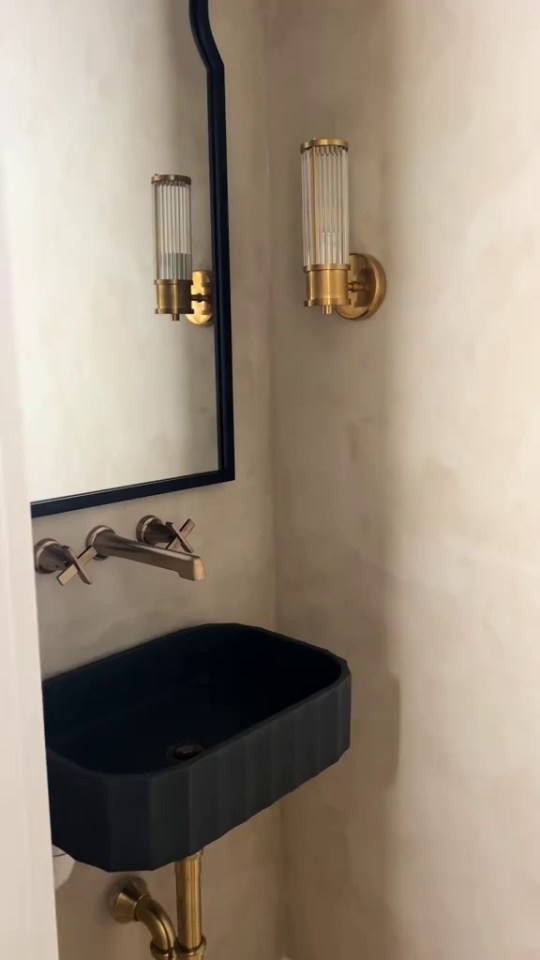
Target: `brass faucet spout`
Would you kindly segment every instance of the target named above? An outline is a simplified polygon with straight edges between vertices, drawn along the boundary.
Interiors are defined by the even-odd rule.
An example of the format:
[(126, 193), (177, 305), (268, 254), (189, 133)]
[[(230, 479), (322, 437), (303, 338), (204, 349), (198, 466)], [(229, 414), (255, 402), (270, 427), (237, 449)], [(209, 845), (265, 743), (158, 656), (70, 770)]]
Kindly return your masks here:
[(87, 537), (87, 546), (95, 549), (98, 558), (115, 557), (147, 564), (176, 572), (182, 578), (196, 581), (203, 580), (205, 576), (204, 567), (201, 557), (193, 554), (163, 549), (149, 544), (119, 536), (110, 527), (100, 526), (93, 529)]

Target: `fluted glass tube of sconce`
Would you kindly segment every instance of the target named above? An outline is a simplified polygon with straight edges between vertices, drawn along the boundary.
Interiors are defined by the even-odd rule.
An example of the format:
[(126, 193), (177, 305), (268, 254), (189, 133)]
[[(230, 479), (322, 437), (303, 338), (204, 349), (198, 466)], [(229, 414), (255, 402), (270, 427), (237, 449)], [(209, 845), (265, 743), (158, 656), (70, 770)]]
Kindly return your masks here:
[(301, 153), (304, 267), (309, 270), (317, 266), (333, 267), (347, 265), (349, 261), (349, 212), (348, 189), (348, 143), (342, 140), (322, 139), (308, 141), (301, 145)]
[(191, 281), (192, 271), (191, 220), (191, 180), (188, 176), (170, 175), (155, 175), (152, 179), (155, 243), (155, 279), (168, 281), (185, 280)]

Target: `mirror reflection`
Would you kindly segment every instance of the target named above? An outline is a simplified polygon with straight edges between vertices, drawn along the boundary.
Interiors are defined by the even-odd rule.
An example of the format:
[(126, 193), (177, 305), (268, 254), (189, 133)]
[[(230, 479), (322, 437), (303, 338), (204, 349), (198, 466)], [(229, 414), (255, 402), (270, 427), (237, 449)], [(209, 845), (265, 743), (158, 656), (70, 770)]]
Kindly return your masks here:
[[(77, 9), (67, 0), (34, 0), (9, 21), (9, 66), (13, 81), (6, 142), (6, 205), (24, 406), (25, 445), (32, 502), (215, 470), (218, 466), (214, 328), (208, 319), (206, 273), (195, 292), (193, 323), (186, 318), (185, 283), (191, 270), (212, 271), (206, 73), (191, 32), (188, 1), (98, 0)], [(170, 196), (152, 201), (152, 176), (174, 173), (188, 189), (191, 218), (189, 258), (186, 205)], [(172, 279), (185, 282), (179, 309), (154, 311), (171, 305)], [(154, 280), (170, 281), (161, 291)], [(164, 190), (176, 189), (172, 180)]]

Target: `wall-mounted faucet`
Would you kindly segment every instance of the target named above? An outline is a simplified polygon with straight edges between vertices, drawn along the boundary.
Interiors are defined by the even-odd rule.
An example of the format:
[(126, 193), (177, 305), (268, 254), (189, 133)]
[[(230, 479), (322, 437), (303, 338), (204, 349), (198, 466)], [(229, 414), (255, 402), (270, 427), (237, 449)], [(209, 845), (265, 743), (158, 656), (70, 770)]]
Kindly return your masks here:
[(98, 526), (89, 533), (86, 543), (87, 548), (92, 547), (96, 550), (96, 559), (103, 559), (107, 557), (116, 557), (156, 566), (175, 571), (182, 578), (192, 580), (204, 580), (204, 566), (201, 558), (193, 553), (188, 553), (167, 549), (119, 536), (111, 528), (104, 526)]
[(78, 557), (70, 547), (50, 538), (39, 541), (34, 548), (35, 570), (40, 573), (56, 573), (58, 581), (63, 587), (77, 577), (87, 584), (92, 584), (86, 568), (92, 561), (114, 557), (156, 566), (176, 572), (181, 578), (196, 581), (206, 578), (202, 558), (195, 554), (193, 548), (186, 538), (194, 528), (194, 522), (188, 519), (180, 528), (173, 522), (164, 522), (153, 516), (142, 517), (137, 527), (137, 539), (133, 540), (119, 535), (111, 528), (106, 526), (95, 527), (87, 536), (85, 549)]

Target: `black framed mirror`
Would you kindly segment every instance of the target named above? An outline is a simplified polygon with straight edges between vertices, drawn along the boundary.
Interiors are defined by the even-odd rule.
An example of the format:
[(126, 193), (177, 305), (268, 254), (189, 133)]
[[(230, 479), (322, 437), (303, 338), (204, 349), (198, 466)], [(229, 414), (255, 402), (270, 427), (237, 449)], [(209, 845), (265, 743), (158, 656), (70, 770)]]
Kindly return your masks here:
[[(8, 132), (11, 149), (7, 168), (8, 224), (10, 231), (28, 476), (34, 517), (234, 480), (234, 442), (225, 95), (224, 67), (211, 30), (207, 0), (160, 0), (153, 4), (98, 0), (81, 15), (61, 0), (52, 0), (62, 8), (47, 26), (48, 43), (42, 43), (43, 25), (38, 22), (10, 37), (14, 66), (14, 92)], [(190, 186), (191, 224), (190, 269), (208, 271), (212, 283), (197, 300), (210, 303), (211, 323), (190, 322), (189, 310), (176, 321), (157, 312), (153, 247), (157, 230), (150, 183), (155, 174), (173, 174)], [(172, 232), (175, 214), (161, 225)]]

